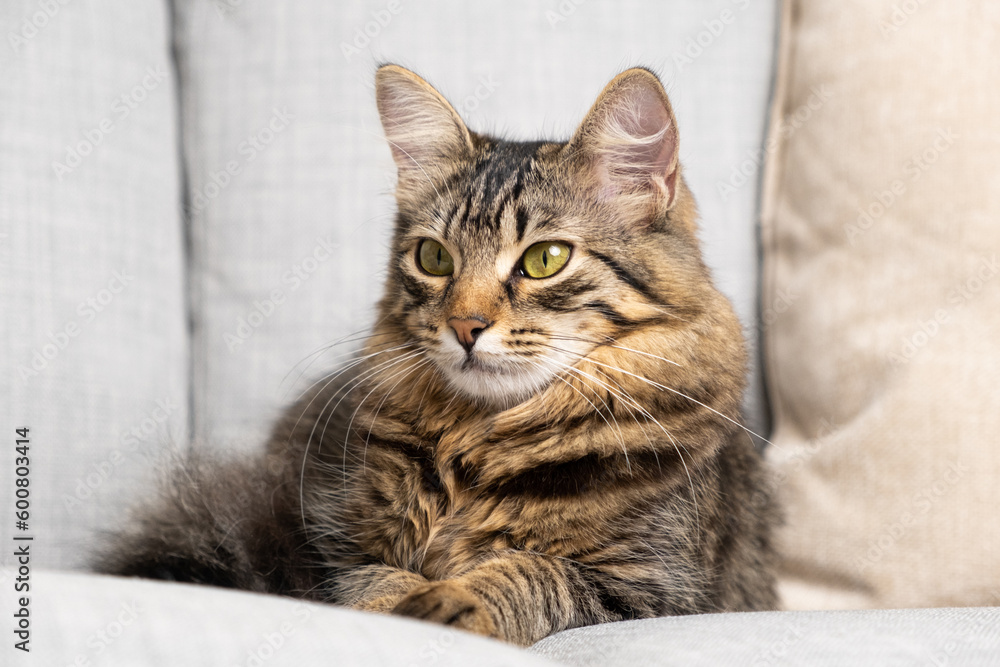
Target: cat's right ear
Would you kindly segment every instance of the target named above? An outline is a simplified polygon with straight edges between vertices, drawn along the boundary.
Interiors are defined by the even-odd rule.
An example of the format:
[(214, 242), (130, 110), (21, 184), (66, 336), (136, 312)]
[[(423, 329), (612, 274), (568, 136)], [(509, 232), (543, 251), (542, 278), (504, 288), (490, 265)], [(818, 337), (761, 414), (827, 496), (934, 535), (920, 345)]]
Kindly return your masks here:
[(473, 148), (471, 134), (456, 111), (441, 94), (423, 79), (411, 71), (396, 65), (383, 65), (376, 73), (376, 101), (383, 128), (398, 170), (400, 187), (413, 186), (436, 180), (449, 164), (470, 154)]

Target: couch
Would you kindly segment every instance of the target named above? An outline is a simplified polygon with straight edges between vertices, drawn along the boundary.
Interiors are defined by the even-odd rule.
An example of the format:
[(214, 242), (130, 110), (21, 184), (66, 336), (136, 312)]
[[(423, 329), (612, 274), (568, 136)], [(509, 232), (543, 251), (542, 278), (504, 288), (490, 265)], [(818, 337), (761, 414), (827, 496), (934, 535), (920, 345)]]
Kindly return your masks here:
[[(1000, 460), (993, 446), (1000, 427), (996, 260), (998, 200), (1000, 14), (988, 0), (953, 7), (924, 0), (837, 2), (830, 0), (510, 1), (419, 3), (408, 0), (266, 2), (262, 0), (12, 0), (1, 7), (0, 90), (0, 412), (5, 444), (0, 448), (2, 665), (271, 665), (996, 664), (1000, 659), (1000, 525), (995, 517)], [(364, 333), (381, 286), (395, 175), (374, 108), (373, 69), (383, 61), (398, 62), (424, 75), (450, 98), (473, 128), (524, 138), (568, 135), (606, 81), (629, 64), (653, 66), (666, 82), (681, 128), (681, 158), (701, 211), (701, 239), (716, 282), (737, 306), (753, 355), (745, 417), (767, 454), (788, 519), (779, 532), (783, 611), (651, 619), (565, 631), (524, 650), (416, 621), (245, 593), (87, 574), (87, 556), (155, 482), (158, 464), (188, 450), (249, 451), (262, 446), (269, 423), (336, 354), (314, 354), (327, 342)]]

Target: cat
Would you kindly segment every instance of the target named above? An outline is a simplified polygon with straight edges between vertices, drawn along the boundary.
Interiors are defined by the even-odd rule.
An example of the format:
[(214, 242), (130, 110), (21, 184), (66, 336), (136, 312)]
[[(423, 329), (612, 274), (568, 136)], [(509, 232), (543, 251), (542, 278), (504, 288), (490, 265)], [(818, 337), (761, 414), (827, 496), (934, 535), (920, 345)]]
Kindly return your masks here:
[(376, 103), (398, 173), (396, 226), (377, 320), (359, 356), (314, 384), (274, 427), (265, 454), (248, 460), (190, 459), (95, 560), (100, 572), (201, 583), (280, 594), (423, 619), (526, 646), (562, 629), (611, 621), (703, 612), (775, 609), (771, 529), (778, 516), (760, 457), (739, 420), (746, 373), (746, 354), (740, 325), (729, 302), (713, 285), (700, 253), (694, 200), (680, 172), (677, 123), (662, 84), (648, 69), (631, 68), (610, 81), (568, 143), (508, 141), (472, 132), (442, 95), (412, 71), (387, 64), (376, 72)]

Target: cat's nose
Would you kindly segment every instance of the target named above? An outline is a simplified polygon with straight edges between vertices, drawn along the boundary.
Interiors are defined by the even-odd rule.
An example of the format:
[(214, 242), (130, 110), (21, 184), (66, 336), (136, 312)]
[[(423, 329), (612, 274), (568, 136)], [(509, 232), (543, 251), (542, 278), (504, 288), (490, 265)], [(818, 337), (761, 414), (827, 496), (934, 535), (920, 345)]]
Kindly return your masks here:
[(471, 352), (474, 345), (480, 335), (490, 324), (484, 318), (477, 316), (463, 319), (457, 318), (452, 318), (448, 320), (448, 324), (456, 333), (458, 341), (467, 352)]

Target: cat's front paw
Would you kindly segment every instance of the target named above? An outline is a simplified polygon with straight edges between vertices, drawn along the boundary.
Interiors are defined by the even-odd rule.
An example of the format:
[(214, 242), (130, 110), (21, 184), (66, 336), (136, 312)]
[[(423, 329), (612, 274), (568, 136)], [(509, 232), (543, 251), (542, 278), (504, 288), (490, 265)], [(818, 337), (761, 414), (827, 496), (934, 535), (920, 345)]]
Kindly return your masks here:
[(418, 586), (407, 594), (392, 610), (393, 614), (434, 622), (485, 636), (499, 638), (496, 624), (488, 610), (480, 599), (458, 582), (446, 580), (431, 582)]

